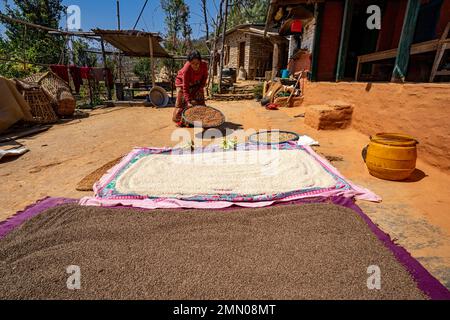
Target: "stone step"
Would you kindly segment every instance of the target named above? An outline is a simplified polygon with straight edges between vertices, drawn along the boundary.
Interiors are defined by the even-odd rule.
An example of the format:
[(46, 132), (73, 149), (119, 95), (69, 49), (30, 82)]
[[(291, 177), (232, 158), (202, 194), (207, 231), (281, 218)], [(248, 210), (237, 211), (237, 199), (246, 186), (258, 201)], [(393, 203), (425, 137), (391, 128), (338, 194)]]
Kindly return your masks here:
[(232, 94), (228, 93), (226, 94), (213, 94), (212, 97), (213, 100), (224, 101), (230, 101), (247, 100), (251, 100), (255, 98), (253, 94)]

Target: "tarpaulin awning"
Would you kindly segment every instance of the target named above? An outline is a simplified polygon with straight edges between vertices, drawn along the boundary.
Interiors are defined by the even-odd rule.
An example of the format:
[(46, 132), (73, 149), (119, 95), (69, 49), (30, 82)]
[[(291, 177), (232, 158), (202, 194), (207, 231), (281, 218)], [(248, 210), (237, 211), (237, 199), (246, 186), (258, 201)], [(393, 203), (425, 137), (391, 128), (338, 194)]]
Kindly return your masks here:
[(150, 57), (150, 38), (152, 42), (153, 52), (153, 57), (158, 58), (171, 58), (170, 54), (160, 45), (162, 38), (156, 33), (145, 32), (133, 30), (108, 30), (94, 29), (93, 32), (128, 56), (139, 57)]

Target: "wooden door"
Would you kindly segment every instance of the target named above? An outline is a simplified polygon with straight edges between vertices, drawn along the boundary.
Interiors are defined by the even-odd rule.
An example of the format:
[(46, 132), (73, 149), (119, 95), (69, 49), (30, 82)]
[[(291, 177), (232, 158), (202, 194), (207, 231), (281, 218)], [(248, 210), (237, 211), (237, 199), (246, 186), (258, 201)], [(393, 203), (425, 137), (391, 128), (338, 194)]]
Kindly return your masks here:
[(245, 42), (241, 42), (239, 45), (238, 63), (238, 67), (245, 67), (245, 54), (246, 44)]

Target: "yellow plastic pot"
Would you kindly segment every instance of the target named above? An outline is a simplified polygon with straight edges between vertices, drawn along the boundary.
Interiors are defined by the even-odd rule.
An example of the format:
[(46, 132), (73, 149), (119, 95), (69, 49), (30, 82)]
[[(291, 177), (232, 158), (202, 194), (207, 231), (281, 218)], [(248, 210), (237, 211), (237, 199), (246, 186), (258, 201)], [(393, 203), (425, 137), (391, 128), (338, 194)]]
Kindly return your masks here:
[(381, 179), (398, 181), (407, 179), (414, 171), (416, 167), (417, 151), (417, 147), (418, 141), (411, 136), (394, 133), (381, 133), (372, 137), (367, 149), (367, 153), (365, 161), (370, 174)]

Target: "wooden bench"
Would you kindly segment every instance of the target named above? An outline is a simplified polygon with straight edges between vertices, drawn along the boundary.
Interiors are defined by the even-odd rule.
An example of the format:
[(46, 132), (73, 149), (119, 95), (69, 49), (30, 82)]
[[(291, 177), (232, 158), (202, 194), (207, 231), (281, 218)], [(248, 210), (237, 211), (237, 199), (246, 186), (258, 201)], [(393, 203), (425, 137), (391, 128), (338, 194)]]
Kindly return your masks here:
[[(410, 51), (410, 55), (413, 55), (428, 52), (436, 51), (436, 55), (431, 74), (430, 81), (431, 83), (433, 81), (435, 76), (442, 75), (450, 75), (450, 72), (445, 70), (443, 71), (437, 71), (441, 60), (446, 49), (450, 48), (450, 39), (447, 39), (450, 27), (450, 22), (446, 27), (446, 28), (440, 39), (437, 39), (424, 42), (418, 43), (412, 45)], [(355, 79), (357, 82), (361, 75), (361, 65), (364, 63), (379, 61), (383, 60), (388, 59), (396, 58), (397, 54), (397, 48), (393, 49), (377, 52), (359, 56), (358, 57)]]

